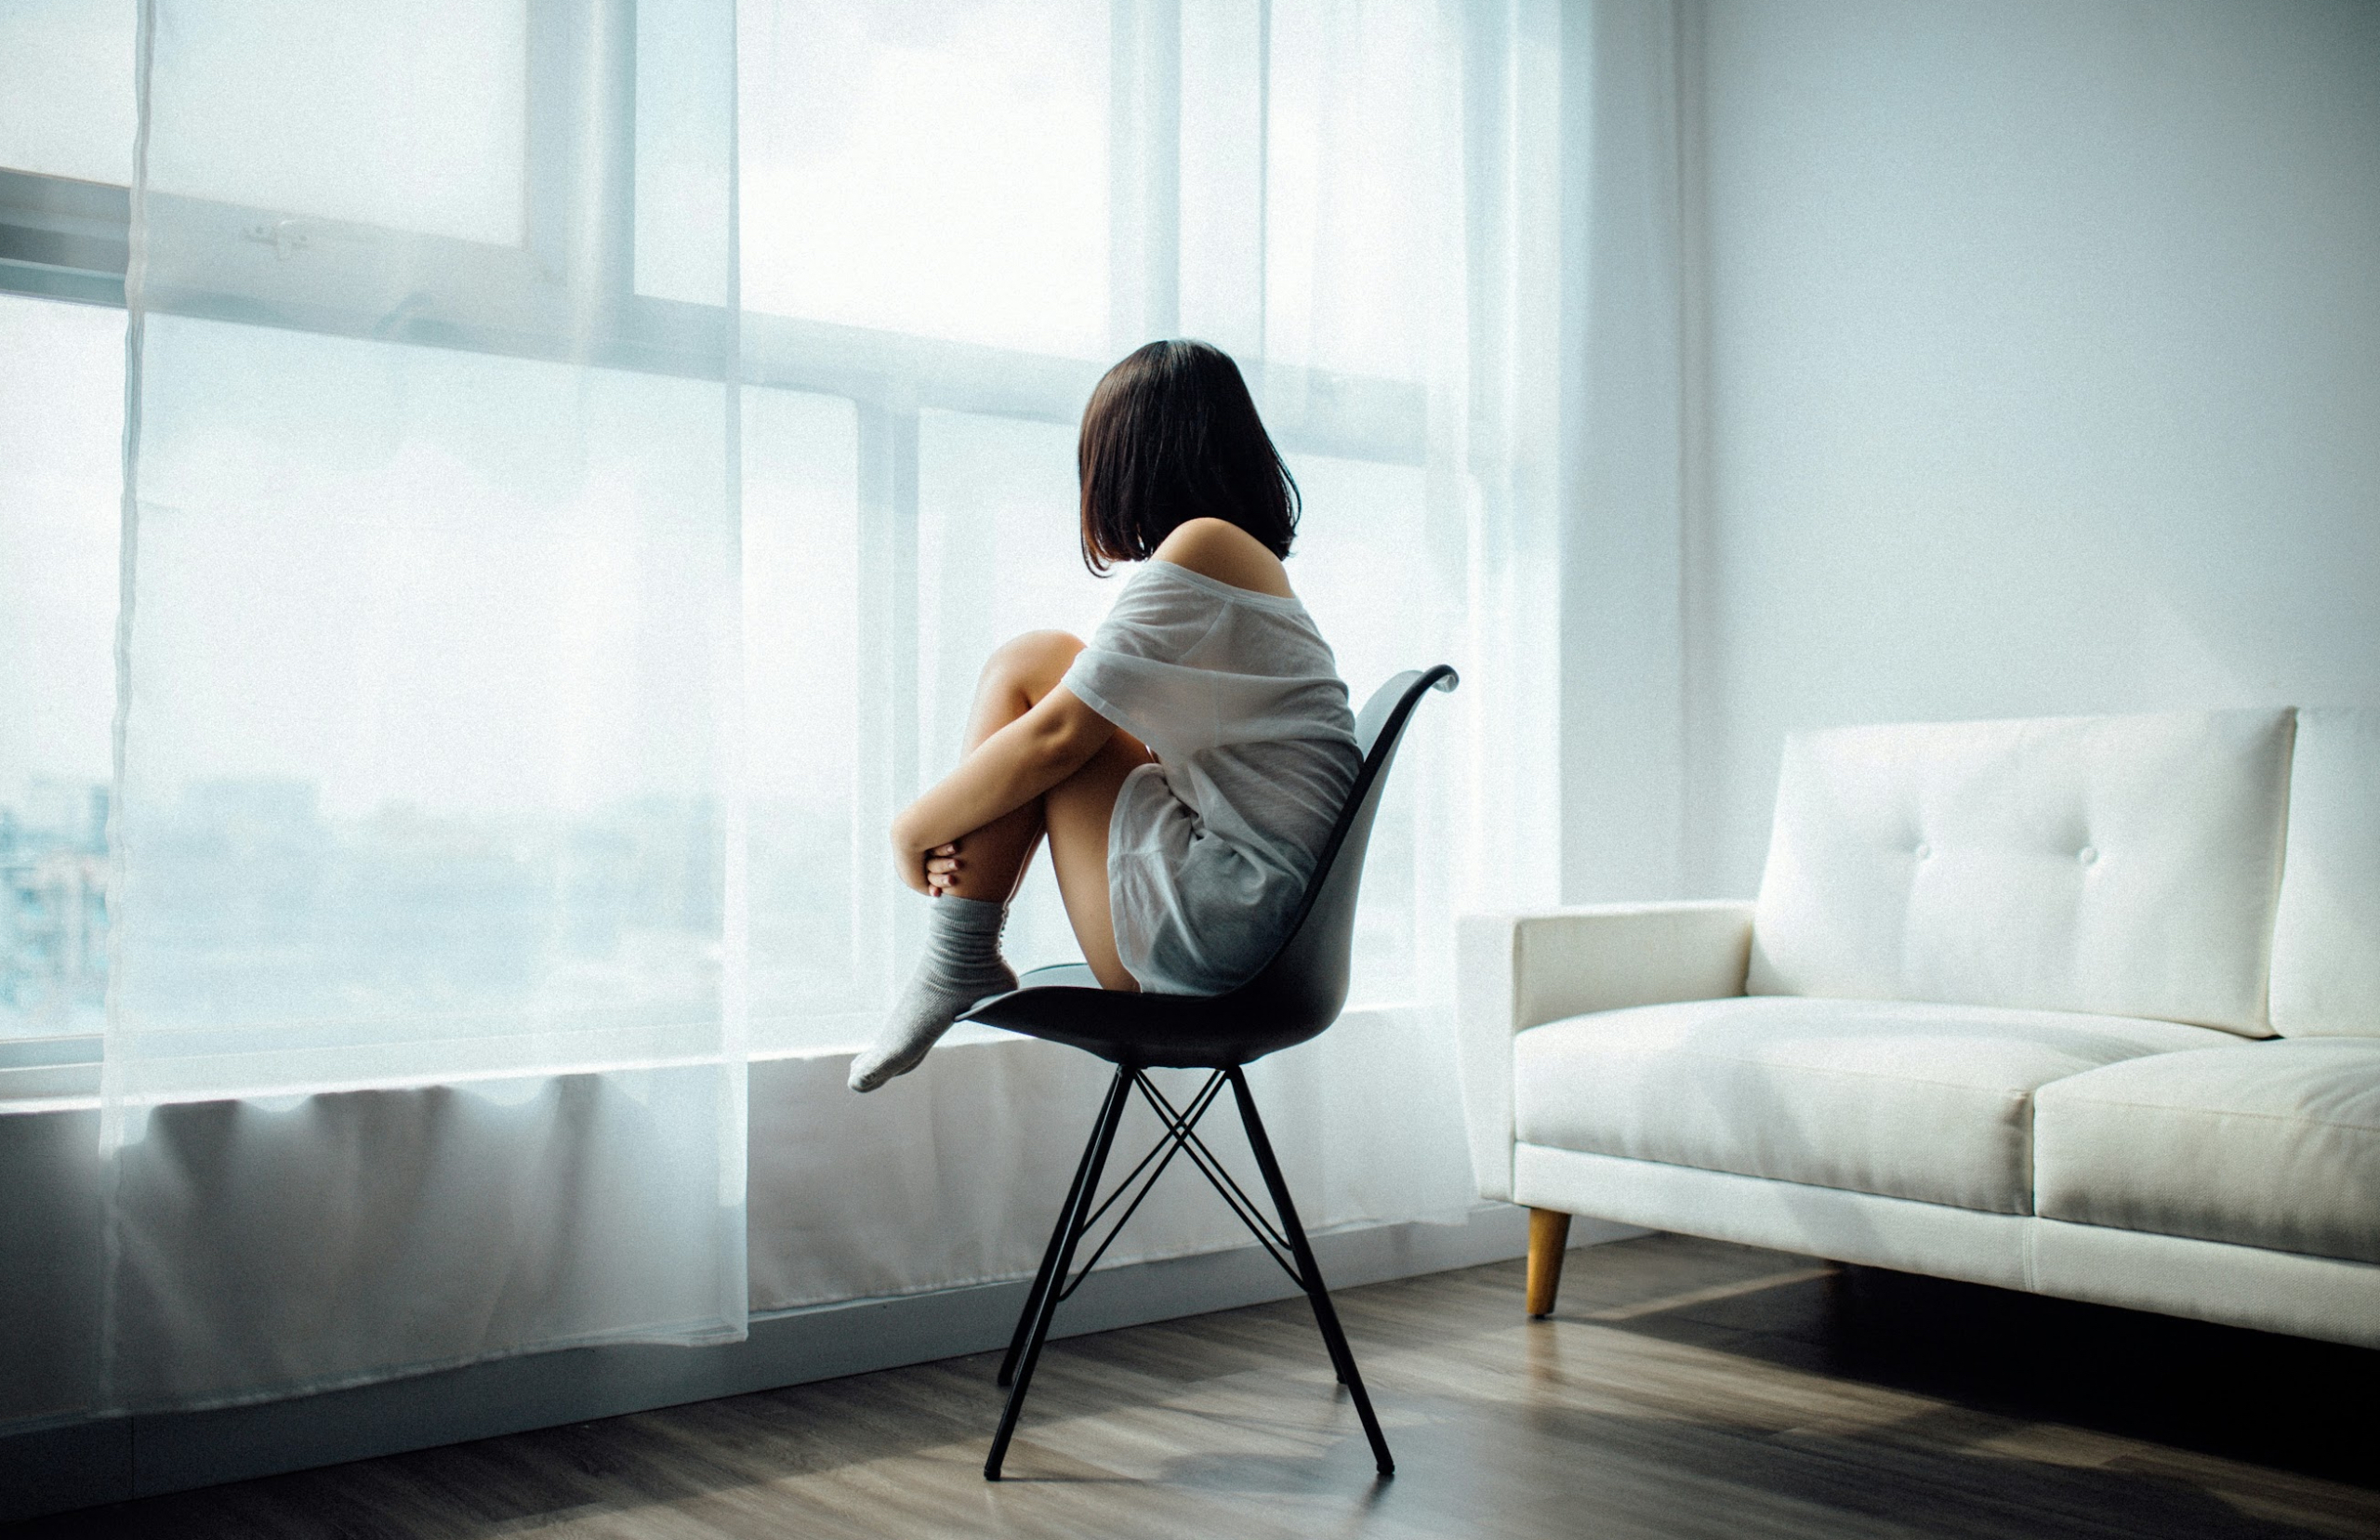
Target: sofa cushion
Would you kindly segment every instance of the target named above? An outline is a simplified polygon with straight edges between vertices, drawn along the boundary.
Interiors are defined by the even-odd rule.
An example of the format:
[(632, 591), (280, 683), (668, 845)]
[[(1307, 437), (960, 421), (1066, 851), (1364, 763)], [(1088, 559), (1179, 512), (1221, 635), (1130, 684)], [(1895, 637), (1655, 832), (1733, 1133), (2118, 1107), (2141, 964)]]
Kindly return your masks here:
[(2287, 843), (2273, 947), (2271, 987), (2271, 1025), (2283, 1035), (2380, 1035), (2380, 711), (2301, 710), (2294, 753)]
[(1786, 746), (1770, 848), (1756, 910), (1750, 993), (1920, 1000), (2166, 1019), (2267, 1036), (2266, 989), (2271, 928), (2281, 862), (2292, 714), (2283, 709), (1840, 729), (1795, 735)]
[(2127, 1060), (2044, 1086), (2037, 1096), (2035, 1166), (2038, 1212), (2046, 1218), (2380, 1263), (2380, 1039), (2312, 1039), (2245, 1044)]
[(2227, 1034), (2163, 1021), (1925, 1004), (1771, 996), (1654, 1006), (1580, 1016), (1520, 1033), (1514, 1042), (1516, 1137), (1523, 1142), (1999, 1212), (2030, 1212), (2032, 1093), (2044, 1083), (2135, 1057), (2237, 1042)]

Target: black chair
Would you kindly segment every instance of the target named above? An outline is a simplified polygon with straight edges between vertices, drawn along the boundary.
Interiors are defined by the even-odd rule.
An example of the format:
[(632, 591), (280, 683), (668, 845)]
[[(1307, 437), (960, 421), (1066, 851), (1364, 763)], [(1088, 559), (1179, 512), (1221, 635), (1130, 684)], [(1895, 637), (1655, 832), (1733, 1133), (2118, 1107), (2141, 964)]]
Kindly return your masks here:
[[(1373, 694), (1356, 720), (1356, 739), (1366, 757), (1285, 940), (1263, 969), (1227, 994), (1199, 997), (1104, 991), (1082, 964), (1033, 970), (1016, 991), (978, 1003), (964, 1019), (1079, 1047), (1117, 1066), (998, 1376), (1011, 1389), (984, 1471), (997, 1481), (1056, 1308), (1076, 1291), (1177, 1153), (1184, 1153), (1310, 1300), (1338, 1378), (1349, 1390), (1382, 1477), (1394, 1473), (1390, 1453), (1241, 1070), (1256, 1058), (1312, 1039), (1335, 1022), (1348, 993), (1352, 934), (1363, 862), (1387, 773), (1405, 727), (1425, 691), (1455, 689), (1456, 672), (1444, 665), (1399, 674)], [(1196, 1134), (1197, 1125), (1227, 1083), (1279, 1223), (1270, 1222)], [(1117, 1127), (1135, 1088), (1165, 1125), (1167, 1132), (1105, 1200), (1093, 1205)], [(1198, 1068), (1214, 1072), (1179, 1109), (1146, 1076), (1153, 1068)], [(1081, 1239), (1138, 1182), (1137, 1191), (1078, 1271), (1073, 1262)]]

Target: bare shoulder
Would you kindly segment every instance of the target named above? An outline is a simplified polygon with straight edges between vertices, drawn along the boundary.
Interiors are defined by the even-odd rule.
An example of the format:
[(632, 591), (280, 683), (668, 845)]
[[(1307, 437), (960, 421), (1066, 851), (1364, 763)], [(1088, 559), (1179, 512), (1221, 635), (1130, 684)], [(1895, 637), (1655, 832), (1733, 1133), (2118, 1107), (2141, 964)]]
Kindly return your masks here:
[(1185, 521), (1171, 532), (1154, 553), (1154, 559), (1166, 561), (1233, 586), (1281, 598), (1294, 597), (1283, 563), (1257, 539), (1228, 520), (1217, 518), (1200, 518)]

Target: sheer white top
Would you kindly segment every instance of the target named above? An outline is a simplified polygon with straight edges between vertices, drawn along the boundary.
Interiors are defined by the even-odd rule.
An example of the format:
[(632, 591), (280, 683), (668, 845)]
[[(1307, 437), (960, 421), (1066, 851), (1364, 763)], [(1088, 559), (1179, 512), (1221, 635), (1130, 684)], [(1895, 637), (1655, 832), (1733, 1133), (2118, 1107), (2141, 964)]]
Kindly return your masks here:
[(1222, 994), (1254, 974), (1278, 945), (1360, 765), (1348, 694), (1330, 651), (1300, 600), (1242, 589), (1164, 560), (1150, 560), (1132, 577), (1062, 682), (1084, 704), (1150, 747), (1157, 761), (1131, 771), (1120, 789), (1110, 823), (1108, 865), (1114, 926), (1120, 961), (1145, 990), (1193, 994)]

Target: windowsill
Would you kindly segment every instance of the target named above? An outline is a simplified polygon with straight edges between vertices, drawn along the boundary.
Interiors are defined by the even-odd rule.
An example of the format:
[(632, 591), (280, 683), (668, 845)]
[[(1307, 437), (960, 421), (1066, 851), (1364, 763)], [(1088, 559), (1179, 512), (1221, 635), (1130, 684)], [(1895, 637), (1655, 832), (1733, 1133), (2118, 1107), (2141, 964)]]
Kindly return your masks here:
[[(39, 1038), (0, 1039), (0, 1115), (93, 1111), (99, 1108), (101, 1039), (97, 1033)], [(556, 1066), (529, 1076), (509, 1071), (498, 1074), (390, 1082), (329, 1084), (235, 1094), (170, 1097), (166, 1100), (216, 1101), (275, 1099), (381, 1089), (416, 1089), (430, 1086), (458, 1086), (605, 1072), (615, 1069), (668, 1067), (661, 1064), (598, 1064)], [(750, 1064), (823, 1059), (853, 1055), (866, 1045), (856, 1040), (836, 1044), (756, 1045), (747, 1056)], [(997, 1028), (961, 1022), (942, 1040), (946, 1048), (968, 1048), (1035, 1041)], [(1393, 1004), (1348, 1007), (1342, 1020), (1410, 1007)]]
[(0, 1039), (0, 1113), (95, 1110), (99, 1103), (101, 1037), (95, 1033), (51, 1036)]

